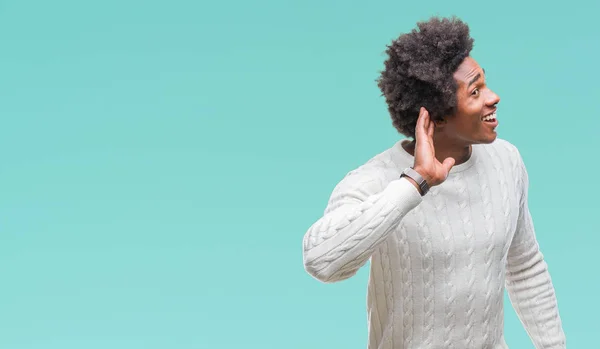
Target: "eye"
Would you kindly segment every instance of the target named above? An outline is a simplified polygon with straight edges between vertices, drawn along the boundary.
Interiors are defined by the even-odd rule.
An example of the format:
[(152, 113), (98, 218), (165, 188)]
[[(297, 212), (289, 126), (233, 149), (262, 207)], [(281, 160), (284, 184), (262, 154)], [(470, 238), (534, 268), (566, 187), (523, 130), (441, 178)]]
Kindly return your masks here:
[(477, 88), (473, 90), (471, 94), (471, 95), (476, 96), (480, 95), (479, 94), (479, 89)]

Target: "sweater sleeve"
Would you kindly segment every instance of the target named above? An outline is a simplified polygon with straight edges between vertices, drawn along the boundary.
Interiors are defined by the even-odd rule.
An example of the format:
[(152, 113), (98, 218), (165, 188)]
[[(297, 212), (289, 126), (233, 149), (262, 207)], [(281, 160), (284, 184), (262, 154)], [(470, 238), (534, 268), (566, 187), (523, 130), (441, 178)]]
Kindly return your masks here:
[(528, 206), (528, 175), (522, 160), (519, 155), (517, 168), (520, 176), (521, 189), (520, 208), (516, 231), (508, 251), (506, 282), (509, 298), (518, 316), (534, 345), (536, 349), (561, 349), (566, 348), (566, 341), (561, 322), (555, 292), (547, 266), (536, 239), (534, 226)]
[(408, 212), (418, 205), (422, 200), (420, 193), (407, 179), (401, 178), (388, 182), (383, 189), (377, 174), (369, 173), (374, 170), (359, 169), (348, 174), (333, 190), (323, 216), (313, 223), (305, 234), (303, 240), (303, 259), (305, 270), (317, 280), (327, 283), (337, 282), (350, 278), (366, 263), (380, 242), (384, 240)]

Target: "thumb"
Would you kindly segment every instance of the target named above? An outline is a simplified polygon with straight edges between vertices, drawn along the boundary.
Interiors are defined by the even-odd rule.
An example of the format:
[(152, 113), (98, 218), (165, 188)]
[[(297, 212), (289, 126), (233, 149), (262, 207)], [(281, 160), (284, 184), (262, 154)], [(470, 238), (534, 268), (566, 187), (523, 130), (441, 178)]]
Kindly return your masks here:
[(448, 173), (454, 165), (455, 163), (455, 159), (451, 157), (447, 157), (443, 162), (442, 165), (446, 171)]

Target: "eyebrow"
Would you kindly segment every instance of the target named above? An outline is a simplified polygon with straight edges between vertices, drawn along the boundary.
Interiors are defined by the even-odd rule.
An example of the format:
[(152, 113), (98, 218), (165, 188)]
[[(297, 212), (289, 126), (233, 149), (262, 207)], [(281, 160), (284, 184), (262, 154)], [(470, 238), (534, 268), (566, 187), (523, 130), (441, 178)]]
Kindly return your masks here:
[(480, 80), (478, 79), (482, 76), (481, 75), (479, 72), (473, 79), (472, 78), (467, 87), (467, 88), (478, 80)]

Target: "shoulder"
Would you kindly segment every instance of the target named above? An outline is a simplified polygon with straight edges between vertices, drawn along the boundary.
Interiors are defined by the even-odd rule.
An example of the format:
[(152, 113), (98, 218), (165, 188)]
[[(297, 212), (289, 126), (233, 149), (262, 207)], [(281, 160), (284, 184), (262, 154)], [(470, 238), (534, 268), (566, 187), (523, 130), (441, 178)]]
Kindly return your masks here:
[(498, 157), (503, 159), (502, 164), (505, 171), (507, 170), (511, 172), (517, 186), (522, 189), (528, 187), (529, 178), (526, 166), (523, 158), (517, 146), (506, 140), (502, 139), (497, 139), (489, 146), (494, 148), (494, 151), (501, 156)]
[(403, 168), (403, 164), (398, 164), (394, 156), (394, 149), (392, 147), (375, 155), (362, 164), (350, 170), (343, 175), (341, 180), (336, 184), (331, 198), (350, 195), (359, 200), (364, 200), (369, 196), (381, 192), (392, 181), (399, 177)]
[(369, 184), (371, 187), (378, 188), (383, 186), (389, 179), (397, 174), (399, 175), (398, 166), (393, 162), (390, 150), (388, 149), (376, 155), (369, 159), (364, 163), (357, 167), (348, 171), (343, 177), (337, 186), (344, 185), (348, 185), (352, 186)]
[(484, 149), (489, 153), (493, 153), (498, 161), (502, 161), (502, 165), (509, 165), (515, 170), (520, 171), (524, 164), (522, 156), (517, 146), (509, 141), (501, 138), (497, 138), (493, 143), (484, 145)]
[(495, 149), (498, 152), (509, 157), (514, 160), (517, 160), (521, 158), (521, 156), (517, 146), (505, 139), (497, 138), (494, 142), (489, 145)]

